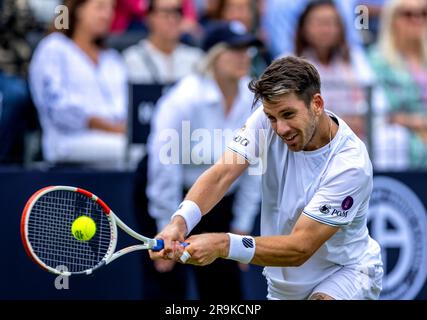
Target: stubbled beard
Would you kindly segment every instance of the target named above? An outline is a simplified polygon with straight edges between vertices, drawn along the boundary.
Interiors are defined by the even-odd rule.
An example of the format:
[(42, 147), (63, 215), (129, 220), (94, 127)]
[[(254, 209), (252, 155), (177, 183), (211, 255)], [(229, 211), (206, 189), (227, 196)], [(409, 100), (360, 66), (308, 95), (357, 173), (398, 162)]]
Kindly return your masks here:
[(303, 145), (302, 150), (304, 150), (308, 144), (310, 144), (315, 136), (318, 128), (317, 127), (315, 119), (314, 120), (311, 124), (310, 129), (311, 129), (310, 131), (312, 132), (311, 136), (307, 142)]

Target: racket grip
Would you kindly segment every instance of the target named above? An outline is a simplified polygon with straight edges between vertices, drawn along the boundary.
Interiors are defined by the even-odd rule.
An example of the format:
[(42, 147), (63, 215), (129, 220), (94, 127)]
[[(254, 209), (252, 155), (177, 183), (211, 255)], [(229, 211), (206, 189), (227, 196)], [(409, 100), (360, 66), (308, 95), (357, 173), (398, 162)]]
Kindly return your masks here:
[[(156, 238), (157, 242), (156, 246), (152, 247), (151, 250), (154, 251), (161, 251), (164, 247), (164, 243), (163, 239), (157, 239)], [(184, 247), (188, 246), (188, 243), (182, 242), (179, 243)]]

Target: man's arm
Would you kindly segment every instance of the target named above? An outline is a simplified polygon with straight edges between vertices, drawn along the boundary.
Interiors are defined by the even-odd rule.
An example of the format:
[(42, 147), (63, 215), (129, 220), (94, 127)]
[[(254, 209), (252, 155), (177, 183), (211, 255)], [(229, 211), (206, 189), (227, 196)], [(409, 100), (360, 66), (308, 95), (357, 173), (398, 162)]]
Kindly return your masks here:
[[(217, 162), (217, 163), (203, 173), (196, 181), (184, 199), (194, 202), (198, 207), (203, 215), (210, 211), (222, 198), (230, 186), (243, 172), (250, 164), (241, 156), (231, 151), (227, 150)], [(151, 259), (167, 258), (170, 253), (174, 251), (174, 241), (183, 241), (187, 233), (188, 229), (184, 218), (177, 214), (171, 221), (156, 237), (164, 240), (164, 249), (158, 253), (150, 252)]]
[(210, 211), (223, 197), (231, 185), (246, 169), (249, 164), (243, 157), (232, 151), (226, 150), (220, 159), (216, 163), (216, 164), (204, 172), (198, 179), (185, 197), (185, 200), (190, 200), (196, 203), (199, 207), (203, 215)]
[[(298, 220), (291, 234), (289, 235), (269, 236), (255, 237), (255, 254), (249, 263), (265, 266), (300, 266), (305, 262), (330, 238), (339, 230), (339, 227), (330, 226), (316, 221), (302, 214)], [(190, 245), (185, 249), (191, 254), (191, 258), (186, 262), (197, 265), (206, 265), (213, 262), (218, 257), (225, 258), (229, 258), (230, 238), (226, 233), (211, 233), (209, 234), (195, 235), (186, 240)]]
[(306, 262), (321, 246), (339, 230), (339, 228), (318, 222), (302, 214), (298, 220), (291, 234), (286, 236), (276, 236), (256, 237), (256, 251), (251, 263), (264, 266), (299, 266)]

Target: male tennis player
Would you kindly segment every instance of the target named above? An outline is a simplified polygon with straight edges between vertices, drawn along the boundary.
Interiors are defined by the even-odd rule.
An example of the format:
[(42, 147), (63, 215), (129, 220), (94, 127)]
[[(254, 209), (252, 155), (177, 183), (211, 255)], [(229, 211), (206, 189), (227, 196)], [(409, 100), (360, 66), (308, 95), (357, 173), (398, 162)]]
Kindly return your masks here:
[[(197, 265), (207, 265), (218, 257), (265, 266), (264, 273), (268, 281), (268, 299), (375, 299), (379, 297), (383, 272), (379, 244), (368, 235), (367, 222), (368, 205), (372, 186), (372, 165), (364, 145), (341, 119), (325, 109), (320, 90), (320, 77), (314, 66), (305, 60), (293, 57), (287, 57), (274, 61), (258, 79), (249, 85), (255, 96), (254, 105), (260, 100), (264, 106), (253, 113), (220, 160), (199, 178), (190, 190), (169, 223), (157, 237), (165, 240), (165, 249), (158, 253), (149, 252), (152, 258), (177, 258), (183, 253), (181, 260)], [(216, 233), (197, 235), (185, 238), (202, 217), (218, 202), (232, 183), (244, 170), (261, 159), (263, 167), (261, 233), (259, 238), (228, 233)], [(190, 245), (183, 250), (175, 241), (184, 239)]]

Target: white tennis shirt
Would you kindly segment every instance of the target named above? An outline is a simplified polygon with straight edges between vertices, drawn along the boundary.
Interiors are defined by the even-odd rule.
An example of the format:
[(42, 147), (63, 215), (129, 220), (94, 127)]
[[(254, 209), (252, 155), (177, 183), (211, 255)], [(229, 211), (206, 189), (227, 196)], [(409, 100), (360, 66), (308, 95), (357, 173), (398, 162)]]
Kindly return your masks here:
[(367, 226), (368, 205), (373, 183), (371, 162), (364, 144), (351, 130), (346, 123), (328, 110), (328, 114), (340, 125), (337, 133), (330, 143), (317, 150), (296, 152), (290, 151), (287, 146), (274, 131), (262, 108), (258, 108), (229, 145), (228, 148), (244, 157), (252, 164), (261, 161), (262, 171), (262, 193), (261, 236), (290, 234), (299, 216), (303, 214), (321, 223), (339, 227), (339, 231), (321, 246), (317, 252), (300, 267), (265, 267), (264, 272), (268, 282), (269, 298), (276, 299), (305, 299), (319, 283), (344, 266), (357, 266), (369, 264), (381, 264), (379, 244), (369, 236)]

